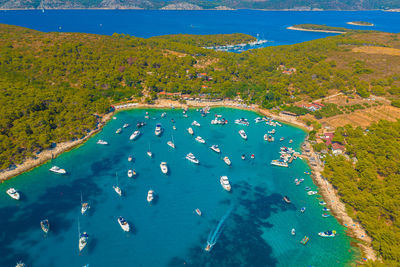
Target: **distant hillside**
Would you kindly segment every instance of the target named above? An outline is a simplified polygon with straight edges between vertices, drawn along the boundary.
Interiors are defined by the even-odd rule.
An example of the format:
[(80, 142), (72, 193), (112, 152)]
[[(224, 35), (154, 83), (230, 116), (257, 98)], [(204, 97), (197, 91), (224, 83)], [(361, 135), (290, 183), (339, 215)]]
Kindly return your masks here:
[(197, 0), (112, 0), (0, 0), (0, 9), (39, 9), (43, 8), (48, 9), (98, 8), (119, 9), (175, 9), (179, 10), (206, 9), (261, 9), (284, 10), (371, 10), (382, 9), (387, 10), (400, 8), (400, 1), (396, 0), (371, 0), (367, 1), (359, 0), (355, 1), (347, 0), (328, 1), (318, 0), (311, 0), (306, 2), (301, 0), (282, 0), (278, 1), (274, 0), (217, 0), (213, 1)]

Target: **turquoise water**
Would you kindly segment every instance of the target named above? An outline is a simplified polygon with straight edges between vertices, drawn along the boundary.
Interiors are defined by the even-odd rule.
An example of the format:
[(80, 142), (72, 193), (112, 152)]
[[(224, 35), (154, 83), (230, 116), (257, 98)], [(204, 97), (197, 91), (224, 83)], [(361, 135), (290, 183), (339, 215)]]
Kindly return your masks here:
[[(304, 186), (315, 188), (310, 177), (302, 173), (309, 168), (300, 158), (294, 161), (288, 169), (269, 165), (270, 160), (278, 158), (279, 146), (288, 145), (289, 138), (294, 140), (292, 147), (298, 151), (306, 133), (300, 129), (286, 125), (276, 128), (275, 138), (286, 137), (284, 142), (267, 143), (262, 139), (265, 132), (273, 128), (263, 123), (255, 124), (252, 120), (259, 115), (254, 112), (215, 107), (208, 116), (203, 117), (193, 109), (188, 111), (189, 117), (184, 119), (181, 110), (167, 110), (166, 118), (159, 118), (163, 110), (149, 110), (150, 119), (144, 120), (145, 110), (141, 109), (121, 112), (105, 126), (102, 131), (79, 148), (64, 154), (44, 165), (1, 184), (0, 191), (4, 192), (8, 187), (14, 187), (22, 193), (21, 201), (12, 200), (4, 193), (0, 193), (0, 252), (0, 266), (13, 266), (19, 259), (31, 266), (81, 266), (88, 263), (92, 266), (251, 266), (324, 266), (342, 266), (353, 257), (350, 247), (350, 238), (345, 235), (344, 230), (333, 217), (321, 218), (322, 208), (318, 203), (318, 196), (307, 196)], [(204, 251), (208, 234), (213, 231), (222, 217), (232, 210), (223, 224), (220, 237), (210, 252)], [(78, 249), (78, 218), (81, 231), (87, 231), (90, 237), (88, 245), (80, 255)], [(194, 127), (195, 136), (200, 135), (206, 140), (206, 144), (197, 143), (185, 130), (196, 119), (202, 127)], [(135, 141), (128, 140), (137, 122), (145, 120), (148, 124), (141, 128), (142, 135)], [(216, 113), (221, 114), (230, 122), (226, 126), (211, 125), (210, 121)], [(129, 233), (123, 232), (117, 221), (117, 216), (124, 216), (134, 230)], [(220, 175), (227, 175), (232, 185), (232, 193), (225, 192), (219, 182)], [(90, 202), (91, 208), (86, 215), (80, 215), (80, 194), (82, 190), (84, 200)], [(49, 218), (51, 230), (46, 237), (40, 228), (39, 220)], [(340, 235), (334, 238), (320, 238), (317, 232), (336, 229)], [(67, 170), (69, 175), (61, 176), (47, 171), (54, 164)], [(147, 203), (146, 198), (148, 189), (153, 189), (158, 197), (154, 204)], [(251, 122), (249, 127), (236, 125), (232, 121), (245, 116)], [(184, 158), (191, 151), (200, 161), (200, 165), (194, 165)], [(155, 123), (162, 123), (164, 130), (162, 137), (156, 137), (154, 133)], [(168, 176), (161, 173), (159, 166), (161, 161), (167, 161), (170, 171)], [(124, 196), (120, 197), (111, 188), (116, 182), (115, 173)], [(218, 144), (222, 151), (221, 156), (209, 149), (210, 144)], [(127, 169), (134, 169), (139, 173), (136, 179), (127, 177)], [(114, 132), (125, 123), (132, 124), (119, 135)], [(238, 134), (239, 129), (244, 129), (249, 137), (245, 142)], [(227, 154), (233, 165), (229, 168), (221, 158)], [(305, 234), (311, 239), (306, 246), (299, 244)], [(166, 144), (173, 136), (176, 147), (175, 151)], [(294, 178), (305, 178), (304, 182), (298, 187), (293, 182)], [(282, 201), (283, 195), (289, 196), (292, 201), (291, 206)], [(98, 138), (109, 142), (108, 146), (96, 145)], [(145, 154), (150, 146), (154, 154), (152, 159)], [(197, 216), (194, 211), (198, 207), (203, 213), (202, 217)], [(127, 162), (128, 155), (134, 155), (135, 162)], [(175, 119), (176, 131), (172, 129), (171, 117)], [(302, 206), (308, 207), (304, 214), (299, 211)], [(241, 160), (240, 154), (246, 154), (249, 159)], [(292, 236), (289, 231), (296, 227), (296, 235)], [(253, 152), (256, 159), (249, 158)]]

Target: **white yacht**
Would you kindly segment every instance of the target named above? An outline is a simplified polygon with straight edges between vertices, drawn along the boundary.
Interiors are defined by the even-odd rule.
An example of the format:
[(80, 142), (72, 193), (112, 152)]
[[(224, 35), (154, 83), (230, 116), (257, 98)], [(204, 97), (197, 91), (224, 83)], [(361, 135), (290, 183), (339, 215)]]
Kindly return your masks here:
[(226, 155), (223, 159), (225, 163), (229, 166), (231, 165), (231, 161), (230, 160)]
[(314, 195), (318, 193), (317, 191), (308, 191), (307, 194), (310, 195)]
[(86, 232), (82, 232), (84, 233), (80, 234), (79, 241), (79, 251), (82, 251), (85, 247), (87, 244), (89, 236), (88, 235)]
[(118, 219), (118, 222), (123, 230), (126, 232), (129, 232), (130, 230), (129, 224), (128, 223), (124, 218), (120, 216)]
[(97, 141), (97, 144), (104, 145), (108, 145), (108, 142), (100, 139), (100, 140)]
[(320, 232), (317, 234), (322, 237), (335, 237), (336, 233), (336, 231), (334, 230), (330, 231)]
[(198, 164), (199, 164), (199, 160), (191, 153), (189, 153), (188, 155), (187, 153), (186, 159), (187, 159), (193, 163)]
[(173, 125), (172, 129), (173, 127), (173, 130), (176, 130), (177, 129), (175, 125)]
[(151, 150), (147, 151), (147, 154), (151, 159), (153, 155), (151, 151), (149, 151)]
[(168, 167), (166, 162), (161, 162), (160, 166), (161, 170), (164, 174), (167, 174), (168, 172)]
[(264, 141), (268, 141), (268, 134), (266, 134), (264, 136), (263, 135)]
[(200, 127), (200, 125), (197, 121), (193, 121), (192, 124), (194, 126)]
[(189, 134), (193, 135), (194, 133), (194, 131), (193, 130), (190, 126), (187, 130)]
[(230, 191), (231, 190), (231, 186), (230, 184), (227, 176), (221, 176), (220, 178), (220, 182), (222, 186), (226, 191)]
[(168, 141), (167, 143), (170, 147), (175, 148), (175, 144), (171, 141)]
[(118, 128), (116, 131), (116, 134), (120, 134), (122, 132), (122, 128)]
[(264, 118), (258, 117), (254, 119), (255, 123), (259, 123), (265, 120)]
[(201, 143), (203, 143), (204, 145), (205, 141), (202, 137), (198, 136), (194, 139), (198, 142)]
[(218, 145), (212, 145), (210, 148), (217, 153), (220, 153), (220, 149)]
[(161, 118), (164, 118), (167, 114), (168, 113), (164, 112), (161, 114)]
[(235, 120), (235, 124), (249, 126), (249, 123), (247, 119), (243, 118), (239, 119), (237, 119)]
[(130, 163), (133, 159), (134, 158), (130, 155), (128, 158), (128, 160)]
[(133, 170), (128, 170), (127, 174), (129, 178), (133, 177), (133, 173), (134, 175)]
[(20, 198), (20, 194), (13, 188), (9, 188), (6, 192), (10, 197), (16, 200), (19, 200)]
[(147, 200), (150, 204), (153, 200), (154, 198), (154, 191), (153, 190), (149, 190), (147, 196)]
[(244, 130), (240, 130), (239, 133), (242, 138), (246, 140), (247, 140), (247, 136)]
[(15, 267), (26, 267), (25, 263), (24, 263), (21, 261), (19, 261), (16, 265)]
[(129, 123), (128, 125), (127, 123), (123, 125), (123, 128), (125, 128), (129, 127)]
[(134, 140), (135, 139), (141, 134), (139, 130), (135, 130), (137, 131), (133, 131), (135, 132), (130, 136), (130, 140)]
[(291, 233), (293, 235), (297, 234), (296, 233), (295, 228), (292, 228)]
[(114, 189), (116, 193), (120, 196), (122, 196), (122, 190), (117, 186), (113, 186)]
[(81, 195), (81, 214), (83, 215), (90, 207), (88, 203), (87, 202), (83, 202), (82, 192)]
[(271, 165), (273, 165), (283, 167), (288, 167), (288, 163), (285, 162), (280, 160), (273, 160), (271, 161)]
[(67, 173), (65, 169), (61, 169), (61, 168), (57, 166), (54, 166), (49, 169), (49, 170), (55, 173), (61, 174), (65, 174)]
[(163, 130), (161, 124), (157, 123), (159, 124), (156, 124), (155, 133), (156, 136), (160, 136), (162, 134)]

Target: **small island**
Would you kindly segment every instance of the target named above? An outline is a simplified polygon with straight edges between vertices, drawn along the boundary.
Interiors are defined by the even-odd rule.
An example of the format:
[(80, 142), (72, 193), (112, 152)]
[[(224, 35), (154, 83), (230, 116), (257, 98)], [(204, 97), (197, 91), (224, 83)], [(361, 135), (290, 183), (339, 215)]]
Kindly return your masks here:
[(363, 21), (356, 21), (352, 22), (348, 22), (346, 23), (350, 25), (363, 26), (374, 26), (374, 24), (372, 23), (367, 22)]
[(335, 27), (323, 25), (313, 24), (297, 24), (299, 25), (294, 25), (286, 28), (290, 30), (309, 31), (315, 32), (334, 33), (338, 33), (340, 34), (345, 33), (351, 31), (351, 30), (346, 28), (340, 27)]

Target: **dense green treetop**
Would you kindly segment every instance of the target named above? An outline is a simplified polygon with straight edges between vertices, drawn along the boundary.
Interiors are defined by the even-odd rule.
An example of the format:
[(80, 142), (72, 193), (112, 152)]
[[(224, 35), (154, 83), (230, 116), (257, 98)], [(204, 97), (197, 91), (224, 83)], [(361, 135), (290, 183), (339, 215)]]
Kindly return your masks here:
[(349, 214), (363, 225), (368, 233), (373, 239), (373, 247), (384, 260), (387, 266), (398, 266), (400, 262), (400, 197), (399, 193), (400, 189), (400, 121), (394, 122), (382, 121), (371, 126), (367, 132), (360, 128), (353, 128), (349, 125), (342, 128), (338, 128), (335, 134), (340, 136), (346, 146), (348, 158), (343, 156), (327, 157), (325, 167), (324, 176), (337, 188), (342, 200), (346, 203)]

